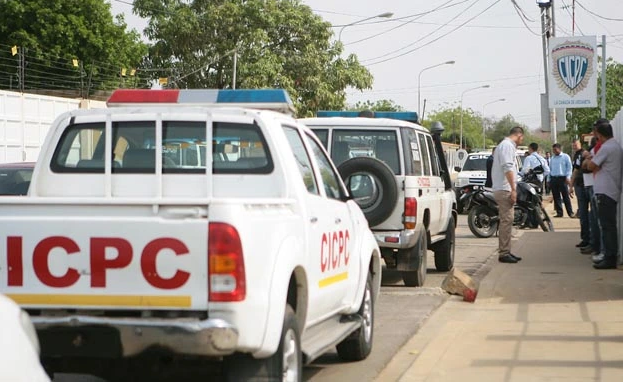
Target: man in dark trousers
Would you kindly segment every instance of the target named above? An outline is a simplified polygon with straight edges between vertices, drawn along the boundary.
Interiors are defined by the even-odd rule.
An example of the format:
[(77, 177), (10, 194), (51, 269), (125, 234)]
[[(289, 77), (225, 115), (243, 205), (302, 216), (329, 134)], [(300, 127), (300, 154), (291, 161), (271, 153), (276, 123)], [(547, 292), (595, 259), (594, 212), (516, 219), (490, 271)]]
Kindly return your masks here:
[[(572, 145), (573, 145), (574, 153), (572, 164), (573, 170), (571, 181), (572, 186), (577, 199), (579, 217), (580, 221), (580, 230), (581, 242), (575, 245), (578, 247), (583, 248), (589, 246), (590, 240), (590, 229), (588, 211), (589, 213), (589, 204), (590, 200), (588, 199), (587, 190), (585, 189), (584, 180), (582, 169), (582, 162), (585, 160), (583, 154), (585, 150), (583, 149), (581, 141), (578, 139), (574, 139)], [(589, 251), (586, 253), (591, 253), (591, 249), (589, 248), (583, 251)]]
[(593, 190), (597, 201), (597, 212), (602, 232), (605, 258), (592, 266), (597, 269), (613, 269), (617, 267), (618, 252), (617, 205), (619, 201), (622, 188), (623, 170), (623, 148), (613, 137), (613, 128), (607, 119), (598, 119), (592, 130), (602, 144), (598, 152), (593, 156), (587, 156), (588, 163), (587, 167), (595, 173)]
[(568, 216), (573, 218), (575, 216), (573, 210), (570, 199), (570, 192), (569, 187), (571, 183), (572, 167), (571, 159), (567, 154), (562, 152), (560, 144), (556, 143), (552, 147), (553, 155), (550, 159), (550, 185), (555, 207), (557, 214), (553, 217), (563, 217), (562, 203), (564, 203)]

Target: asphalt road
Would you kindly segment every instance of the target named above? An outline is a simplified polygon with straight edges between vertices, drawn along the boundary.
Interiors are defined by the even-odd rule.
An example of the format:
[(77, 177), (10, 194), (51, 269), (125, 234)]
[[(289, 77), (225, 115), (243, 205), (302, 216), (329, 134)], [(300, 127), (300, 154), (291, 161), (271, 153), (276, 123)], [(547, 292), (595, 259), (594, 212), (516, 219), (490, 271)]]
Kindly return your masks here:
[[(380, 298), (377, 302), (375, 309), (374, 347), (371, 355), (365, 361), (354, 363), (342, 363), (335, 352), (329, 352), (304, 369), (304, 380), (309, 381), (325, 381), (329, 380), (346, 381), (372, 381), (379, 372), (384, 368), (394, 355), (418, 330), (437, 307), (444, 303), (449, 296), (439, 288), (446, 274), (435, 271), (433, 253), (429, 251), (427, 280), (424, 287), (418, 288), (405, 287), (398, 273), (388, 271), (384, 272)], [(474, 237), (467, 226), (466, 215), (460, 215), (458, 221), (455, 263), (457, 268), (469, 274), (477, 273), (480, 277), (486, 272), (483, 266), (497, 246), (497, 238), (481, 239)], [(166, 369), (158, 374), (158, 380), (169, 381), (214, 380), (214, 375), (187, 375), (181, 370), (170, 370), (168, 373)], [(54, 382), (102, 382), (103, 380), (92, 376), (63, 374), (55, 377)], [(154, 380), (156, 376), (146, 374), (145, 380)], [(179, 371), (184, 374), (182, 379)]]

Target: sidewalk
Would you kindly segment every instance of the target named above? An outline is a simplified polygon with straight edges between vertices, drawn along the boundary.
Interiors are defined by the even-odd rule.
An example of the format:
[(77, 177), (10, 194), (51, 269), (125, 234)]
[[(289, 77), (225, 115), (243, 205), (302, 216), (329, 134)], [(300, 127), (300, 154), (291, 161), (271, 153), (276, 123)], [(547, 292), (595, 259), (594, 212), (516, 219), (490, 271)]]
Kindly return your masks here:
[[(463, 302), (459, 296), (453, 296), (432, 315), (416, 335), (408, 341), (376, 379), (378, 381), (463, 381), (623, 381), (623, 272), (619, 270), (593, 270), (590, 256), (581, 254), (574, 245), (579, 242), (579, 219), (553, 218), (556, 232), (546, 233), (539, 230), (522, 231), (517, 240), (513, 241), (513, 252), (524, 258), (519, 264), (500, 264), (493, 255), (487, 265), (492, 269), (481, 282), (479, 294), (474, 304)], [(550, 204), (547, 208), (548, 213), (553, 210)]]

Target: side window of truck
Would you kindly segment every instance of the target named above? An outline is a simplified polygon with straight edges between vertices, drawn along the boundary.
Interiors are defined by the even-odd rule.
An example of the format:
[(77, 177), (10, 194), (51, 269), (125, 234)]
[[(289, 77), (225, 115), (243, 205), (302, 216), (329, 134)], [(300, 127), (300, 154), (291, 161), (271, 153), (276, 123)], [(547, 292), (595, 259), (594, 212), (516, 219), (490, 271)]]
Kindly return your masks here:
[(321, 147), (314, 139), (308, 136), (307, 141), (311, 147), (313, 154), (317, 160), (325, 192), (328, 198), (341, 200), (343, 194), (340, 189), (339, 175), (334, 170), (330, 163), (330, 159), (326, 156)]
[(319, 192), (310, 159), (305, 147), (302, 139), (298, 132), (295, 128), (284, 126), (284, 131), (296, 160), (301, 177), (308, 191), (313, 194), (319, 194)]
[(422, 154), (419, 147), (418, 139), (417, 134), (414, 129), (406, 128), (402, 130), (404, 139), (406, 140), (406, 146), (409, 152), (406, 154), (408, 159), (410, 156), (410, 171), (408, 165), (407, 167), (408, 175), (415, 176), (422, 176)]

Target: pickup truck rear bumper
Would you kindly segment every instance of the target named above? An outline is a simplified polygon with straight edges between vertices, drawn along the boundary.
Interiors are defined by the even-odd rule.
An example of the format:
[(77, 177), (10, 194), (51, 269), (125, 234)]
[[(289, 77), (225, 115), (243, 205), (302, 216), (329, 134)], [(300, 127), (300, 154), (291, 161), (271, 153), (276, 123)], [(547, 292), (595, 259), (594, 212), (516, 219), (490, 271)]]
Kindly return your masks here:
[(373, 233), (380, 248), (381, 247), (399, 249), (406, 249), (414, 247), (417, 243), (418, 238), (420, 237), (423, 226), (421, 225), (413, 230), (387, 231), (379, 231), (373, 230)]
[[(74, 315), (59, 317), (30, 317), (41, 339), (42, 356), (51, 355), (57, 355), (62, 356), (63, 349), (68, 350), (68, 343), (75, 348), (69, 351), (88, 356), (89, 340), (90, 332), (99, 329), (109, 329), (113, 334), (118, 332), (120, 345), (119, 355), (126, 357), (137, 355), (149, 348), (157, 347), (166, 349), (176, 354), (204, 356), (218, 356), (232, 354), (236, 347), (238, 339), (238, 330), (223, 319), (212, 319), (202, 320), (186, 318), (172, 319), (146, 318), (119, 318)], [(46, 337), (62, 343), (42, 343)], [(54, 354), (43, 354), (47, 350)], [(80, 350), (84, 347), (84, 353)]]

